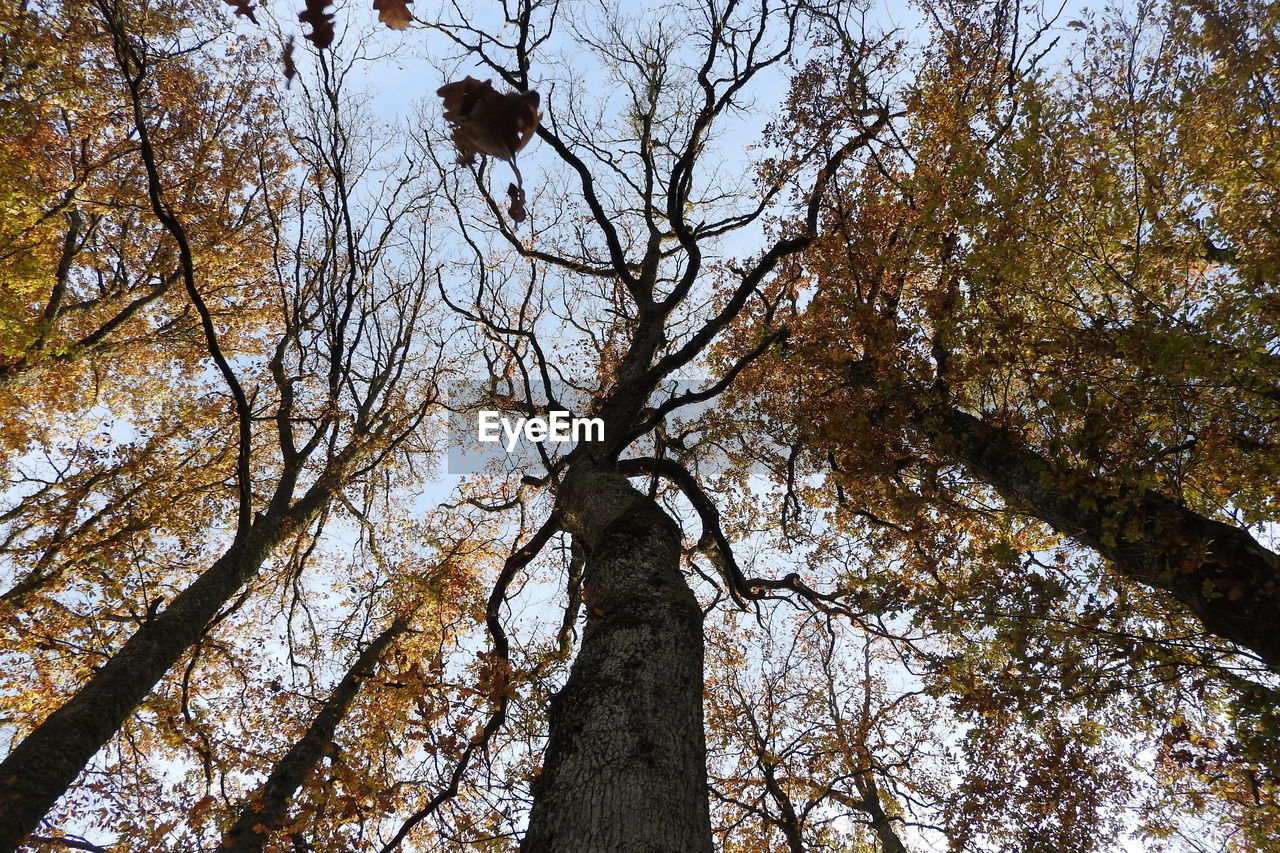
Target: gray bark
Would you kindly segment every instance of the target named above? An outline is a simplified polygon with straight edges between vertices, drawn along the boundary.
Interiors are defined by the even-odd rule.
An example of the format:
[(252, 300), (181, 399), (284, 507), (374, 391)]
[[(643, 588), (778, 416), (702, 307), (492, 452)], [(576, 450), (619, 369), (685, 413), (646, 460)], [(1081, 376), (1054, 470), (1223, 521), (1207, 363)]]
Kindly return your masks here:
[(263, 783), (250, 797), (236, 821), (223, 838), (219, 850), (237, 853), (257, 853), (262, 850), (274, 829), (287, 821), (289, 800), (314, 769), (332, 743), (335, 731), (358, 694), (363, 680), (370, 675), (388, 649), (408, 628), (408, 620), (401, 617), (367, 645), (325, 701), (304, 734), (283, 756)]
[(581, 461), (571, 469), (557, 496), (565, 526), (587, 550), (583, 598), (588, 614), (582, 644), (566, 685), (550, 702), (550, 733), (542, 771), (535, 785), (529, 827), (521, 848), (524, 853), (712, 853), (703, 722), (703, 615), (680, 570), (680, 530), (655, 502), (638, 492), (620, 475)]
[(1056, 464), (1025, 447), (1007, 433), (955, 408), (933, 407), (916, 419), (937, 450), (962, 462), (974, 476), (995, 488), (1008, 502), (1104, 555), (1127, 578), (1167, 592), (1199, 619), (1207, 631), (1249, 650), (1280, 672), (1280, 556), (1265, 548), (1244, 530), (1203, 516), (1160, 493), (1119, 484)]
[(289, 510), (260, 516), (247, 533), (156, 616), (141, 625), (125, 645), (108, 660), (82, 688), (27, 735), (0, 764), (0, 851), (12, 851), (29, 834), (100, 748), (105, 745), (168, 670), (202, 635), (206, 626), (233, 594), (258, 572), (267, 556), (289, 533), (308, 523), (331, 498), (332, 489), (317, 484)]

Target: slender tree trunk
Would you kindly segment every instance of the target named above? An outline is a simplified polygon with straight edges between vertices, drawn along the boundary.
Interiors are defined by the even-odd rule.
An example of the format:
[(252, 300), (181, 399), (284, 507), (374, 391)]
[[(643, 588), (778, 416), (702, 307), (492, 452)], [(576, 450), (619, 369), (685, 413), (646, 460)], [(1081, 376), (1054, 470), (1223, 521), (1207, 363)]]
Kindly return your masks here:
[(946, 407), (932, 407), (916, 419), (937, 450), (962, 462), (974, 476), (992, 486), (1009, 502), (1108, 558), (1120, 573), (1140, 583), (1166, 591), (1196, 616), (1208, 631), (1254, 652), (1280, 672), (1280, 556), (1261, 546), (1248, 532), (1199, 514), (1157, 492), (1118, 485), (1075, 469), (1065, 469), (1027, 448), (1006, 433), (963, 411)]
[(639, 493), (621, 475), (581, 462), (573, 466), (559, 492), (559, 506), (566, 527), (587, 549), (583, 596), (589, 619), (566, 686), (551, 700), (550, 734), (522, 853), (708, 853), (712, 850), (703, 723), (703, 615), (680, 570), (681, 545), (678, 527), (655, 502)]
[(865, 775), (860, 774), (855, 777), (855, 784), (862, 797), (863, 809), (870, 819), (872, 829), (880, 842), (883, 853), (909, 853), (895, 829), (892, 820), (883, 809), (878, 786), (869, 773)]
[(789, 853), (806, 853), (801, 822), (790, 797), (776, 777), (776, 769), (767, 752), (767, 744), (762, 740), (757, 740), (757, 758), (763, 774), (766, 790), (778, 807), (779, 815), (766, 815), (766, 820), (777, 828), (783, 834)]
[(284, 755), (261, 786), (250, 796), (239, 817), (222, 841), (219, 850), (241, 853), (255, 853), (262, 850), (273, 829), (285, 823), (288, 817), (287, 807), (289, 800), (314, 769), (333, 740), (333, 734), (358, 694), (363, 680), (370, 675), (387, 650), (408, 628), (409, 618), (400, 618), (368, 644), (326, 700), (303, 736)]
[(331, 490), (316, 484), (290, 511), (260, 516), (248, 533), (182, 592), (161, 612), (142, 625), (117, 653), (111, 657), (81, 689), (41, 723), (0, 764), (0, 851), (12, 851), (34, 828), (100, 748), (106, 744), (167, 671), (201, 636), (206, 626), (224, 604), (258, 571), (268, 555), (289, 533), (312, 519), (331, 497)]

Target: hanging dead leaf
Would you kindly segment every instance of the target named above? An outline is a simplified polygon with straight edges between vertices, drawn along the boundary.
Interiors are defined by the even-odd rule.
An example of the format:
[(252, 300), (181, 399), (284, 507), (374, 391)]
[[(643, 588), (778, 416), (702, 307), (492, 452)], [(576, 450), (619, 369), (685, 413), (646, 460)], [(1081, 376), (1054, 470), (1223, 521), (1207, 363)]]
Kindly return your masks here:
[(297, 68), (295, 63), (293, 54), (294, 48), (294, 40), (291, 35), (286, 42), (281, 55), (281, 61), (283, 65), (285, 79), (287, 87), (291, 85), (292, 79), (297, 75)]
[(331, 45), (335, 37), (334, 19), (333, 14), (327, 11), (327, 7), (331, 5), (332, 0), (306, 0), (304, 10), (297, 15), (300, 21), (311, 26), (312, 31), (303, 36), (314, 43), (317, 48), (323, 49)]
[(510, 183), (507, 192), (511, 202), (508, 212), (513, 221), (519, 223), (524, 221), (527, 217), (527, 212), (525, 206), (525, 194), (522, 188), (514, 183)]
[(474, 163), (474, 155), (481, 153), (509, 161), (529, 142), (537, 128), (540, 117), (538, 110), (540, 98), (537, 92), (515, 93), (500, 93), (494, 90), (490, 81), (480, 81), (468, 76), (464, 79), (443, 85), (436, 93), (444, 100), (445, 118), (451, 125), (455, 144), (459, 151), (459, 164)]
[(252, 23), (258, 24), (254, 12), (256, 4), (247, 0), (224, 0), (225, 3), (233, 8), (237, 16), (243, 16), (248, 18)]
[(414, 19), (407, 5), (413, 0), (373, 0), (373, 8), (379, 12), (379, 21), (394, 30), (402, 30), (408, 28)]
[(441, 87), (436, 92), (444, 101), (444, 117), (452, 129), (452, 138), (459, 152), (458, 163), (464, 165), (475, 163), (475, 154), (484, 154), (509, 161), (517, 180), (507, 188), (511, 203), (508, 212), (514, 222), (523, 222), (527, 217), (521, 174), (515, 160), (517, 153), (527, 145), (536, 131), (541, 116), (538, 110), (540, 98), (537, 92), (498, 93), (489, 81), (479, 81), (469, 76)]

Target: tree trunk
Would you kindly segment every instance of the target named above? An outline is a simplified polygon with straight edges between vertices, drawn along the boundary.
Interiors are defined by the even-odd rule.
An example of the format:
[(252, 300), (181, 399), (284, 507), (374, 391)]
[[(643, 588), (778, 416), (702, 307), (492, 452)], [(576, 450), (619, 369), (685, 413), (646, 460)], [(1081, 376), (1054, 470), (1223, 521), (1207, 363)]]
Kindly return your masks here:
[(1201, 515), (1155, 491), (1114, 484), (1081, 471), (1057, 465), (1024, 446), (1007, 433), (955, 408), (933, 407), (916, 419), (938, 451), (961, 461), (974, 476), (995, 488), (1007, 501), (1107, 557), (1123, 576), (1169, 593), (1201, 621), (1207, 631), (1255, 652), (1270, 666), (1280, 672), (1280, 556), (1263, 547), (1245, 531)]
[(167, 671), (201, 636), (207, 624), (236, 591), (257, 573), (265, 559), (286, 535), (309, 522), (331, 497), (331, 491), (316, 484), (290, 511), (260, 516), (247, 535), (240, 540), (158, 614), (141, 626), (118, 652), (111, 657), (81, 689), (41, 723), (0, 764), (0, 851), (11, 851), (29, 834), (102, 746), (106, 744)]
[(862, 808), (870, 819), (871, 827), (881, 844), (882, 853), (909, 853), (895, 829), (892, 820), (884, 810), (878, 786), (868, 771), (855, 776), (855, 784), (862, 797)]
[(288, 817), (287, 806), (290, 799), (314, 769), (333, 740), (334, 732), (358, 694), (363, 680), (369, 676), (392, 643), (408, 629), (408, 618), (400, 618), (367, 645), (324, 703), (304, 735), (284, 755), (261, 786), (249, 798), (236, 822), (226, 834), (218, 849), (238, 853), (255, 853), (262, 850), (273, 829), (284, 824)]
[(579, 461), (570, 471), (557, 496), (564, 524), (587, 551), (583, 598), (588, 614), (582, 644), (565, 687), (551, 700), (549, 738), (522, 851), (528, 853), (707, 853), (712, 851), (703, 724), (703, 635), (701, 611), (680, 570), (681, 546), (679, 529), (654, 501), (637, 492), (621, 475)]

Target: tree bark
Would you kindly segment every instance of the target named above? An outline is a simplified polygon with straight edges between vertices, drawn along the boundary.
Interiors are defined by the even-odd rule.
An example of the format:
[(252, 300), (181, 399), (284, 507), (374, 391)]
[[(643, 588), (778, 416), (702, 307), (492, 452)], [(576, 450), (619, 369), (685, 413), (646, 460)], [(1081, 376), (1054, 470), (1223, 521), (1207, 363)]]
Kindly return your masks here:
[(292, 531), (309, 522), (332, 497), (331, 489), (316, 484), (288, 511), (260, 516), (245, 535), (158, 614), (142, 625), (81, 689), (41, 723), (0, 764), (0, 851), (12, 851), (29, 834), (100, 748), (106, 744), (167, 671), (202, 635), (206, 626), (228, 600), (258, 572), (269, 553)]
[(915, 420), (937, 450), (963, 463), (971, 474), (995, 488), (1007, 501), (1108, 558), (1123, 576), (1169, 593), (1201, 621), (1207, 631), (1256, 653), (1270, 666), (1280, 672), (1280, 556), (1263, 547), (1246, 531), (1204, 516), (1159, 493), (1108, 481), (1079, 470), (1058, 465), (1029, 449), (1008, 434), (961, 410), (938, 406), (926, 410)]
[(888, 816), (883, 807), (878, 786), (872, 776), (869, 772), (855, 776), (855, 784), (862, 797), (862, 808), (869, 817), (872, 829), (880, 842), (883, 853), (909, 853), (894, 827), (892, 819)]
[(250, 796), (239, 817), (224, 837), (218, 849), (238, 853), (257, 853), (262, 850), (272, 831), (287, 821), (289, 800), (314, 769), (333, 740), (333, 735), (359, 692), (363, 680), (371, 674), (387, 650), (408, 628), (409, 620), (401, 617), (367, 645), (326, 700), (303, 736), (286, 752), (260, 787)]
[(679, 527), (654, 501), (638, 492), (619, 474), (581, 461), (572, 467), (557, 496), (565, 526), (587, 550), (583, 598), (588, 614), (581, 647), (565, 687), (550, 701), (550, 733), (522, 853), (712, 853), (703, 722), (703, 615), (680, 570), (681, 546)]

